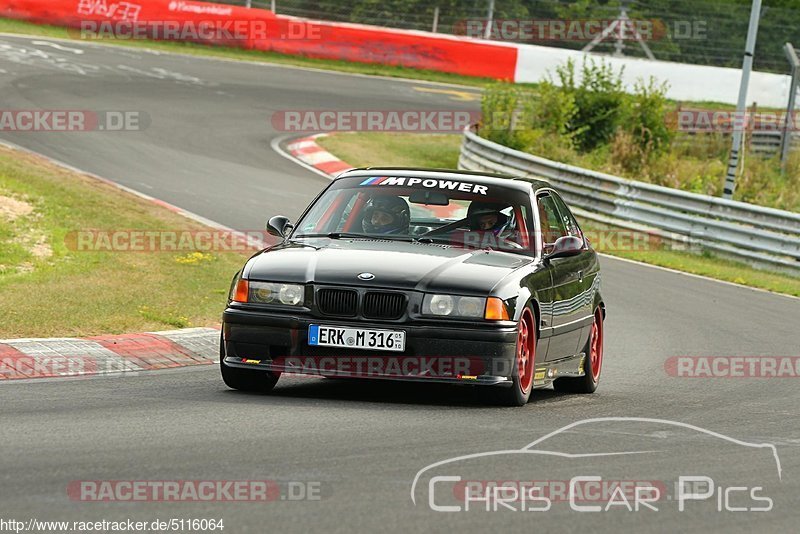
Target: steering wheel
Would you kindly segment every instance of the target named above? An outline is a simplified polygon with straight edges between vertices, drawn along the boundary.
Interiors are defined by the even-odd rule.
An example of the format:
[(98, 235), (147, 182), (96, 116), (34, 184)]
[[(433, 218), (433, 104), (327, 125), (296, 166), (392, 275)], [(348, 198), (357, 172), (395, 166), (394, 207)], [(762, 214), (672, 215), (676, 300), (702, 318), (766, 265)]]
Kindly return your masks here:
[(525, 247), (519, 243), (518, 243), (507, 238), (501, 238), (503, 245), (503, 246), (507, 246), (514, 249), (523, 250), (525, 249)]
[(462, 219), (452, 222), (419, 235), (418, 238), (434, 236), (441, 234), (458, 228), (468, 220), (468, 218), (462, 218)]

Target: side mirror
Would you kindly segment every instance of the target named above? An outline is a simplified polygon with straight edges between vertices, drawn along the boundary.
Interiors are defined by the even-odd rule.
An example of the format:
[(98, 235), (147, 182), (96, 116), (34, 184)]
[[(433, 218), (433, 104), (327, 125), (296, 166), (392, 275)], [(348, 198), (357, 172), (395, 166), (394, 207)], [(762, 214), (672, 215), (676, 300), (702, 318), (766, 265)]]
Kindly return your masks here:
[(271, 235), (285, 239), (287, 229), (293, 228), (293, 226), (287, 217), (278, 215), (271, 218), (268, 220), (266, 227), (267, 232)]
[(553, 250), (545, 256), (545, 259), (550, 259), (574, 256), (581, 253), (584, 247), (584, 241), (578, 237), (572, 236), (562, 236), (555, 241), (553, 248)]

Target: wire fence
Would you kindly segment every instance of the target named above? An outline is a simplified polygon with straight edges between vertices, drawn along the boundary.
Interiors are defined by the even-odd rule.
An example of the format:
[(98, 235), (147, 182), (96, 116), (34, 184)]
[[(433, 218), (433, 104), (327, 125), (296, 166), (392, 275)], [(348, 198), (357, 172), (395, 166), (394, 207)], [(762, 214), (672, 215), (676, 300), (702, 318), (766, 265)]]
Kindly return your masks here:
[[(656, 59), (706, 65), (740, 67), (746, 37), (751, 1), (747, 0), (588, 0), (576, 1), (550, 0), (495, 0), (489, 38), (581, 50), (599, 33), (598, 29), (606, 28), (624, 12), (632, 21), (627, 27), (625, 36), (618, 45), (615, 32), (594, 47), (594, 51), (604, 53), (620, 53), (627, 56), (646, 57), (646, 51), (636, 40), (631, 28), (650, 29), (639, 34)], [(397, 28), (430, 31), (435, 27), (441, 33), (473, 36), (477, 27), (483, 35), (489, 13), (490, 0), (354, 0), (345, 3), (338, 0), (275, 0), (276, 11), (281, 14), (323, 20), (359, 23)], [(800, 0), (777, 0), (763, 7), (755, 57), (755, 69), (785, 73), (788, 67), (782, 48), (786, 41), (800, 41)], [(252, 0), (252, 7), (270, 9), (271, 1)], [(248, 0), (215, 0), (234, 5), (246, 5)]]

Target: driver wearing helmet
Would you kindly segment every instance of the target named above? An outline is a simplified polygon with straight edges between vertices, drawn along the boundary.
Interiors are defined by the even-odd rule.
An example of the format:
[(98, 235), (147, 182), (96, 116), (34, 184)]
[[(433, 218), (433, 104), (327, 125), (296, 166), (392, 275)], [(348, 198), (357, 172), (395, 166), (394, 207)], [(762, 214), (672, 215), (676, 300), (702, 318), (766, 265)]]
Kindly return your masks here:
[(363, 212), (362, 225), (364, 232), (371, 234), (389, 235), (394, 234), (408, 234), (410, 222), (410, 210), (406, 200), (397, 196), (387, 195), (373, 197), (367, 202)]
[(507, 206), (476, 201), (469, 205), (467, 216), (469, 220), (470, 229), (473, 231), (490, 232), (496, 236), (505, 229), (509, 221), (509, 217), (500, 211)]

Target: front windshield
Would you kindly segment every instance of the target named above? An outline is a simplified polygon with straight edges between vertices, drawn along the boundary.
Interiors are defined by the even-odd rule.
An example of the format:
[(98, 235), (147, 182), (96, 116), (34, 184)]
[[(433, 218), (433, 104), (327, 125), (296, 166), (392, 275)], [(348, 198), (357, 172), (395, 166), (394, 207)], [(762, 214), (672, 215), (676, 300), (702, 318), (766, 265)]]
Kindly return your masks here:
[(330, 236), (337, 237), (359, 237), (414, 241), (442, 244), (464, 248), (489, 249), (528, 254), (534, 252), (535, 240), (529, 238), (533, 226), (528, 195), (519, 190), (495, 185), (487, 185), (456, 179), (401, 177), (356, 177), (337, 180), (314, 204), (298, 224), (292, 236), (296, 239)]

